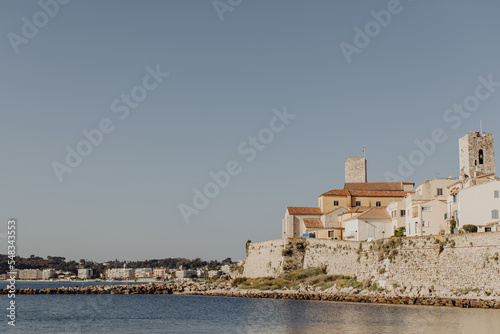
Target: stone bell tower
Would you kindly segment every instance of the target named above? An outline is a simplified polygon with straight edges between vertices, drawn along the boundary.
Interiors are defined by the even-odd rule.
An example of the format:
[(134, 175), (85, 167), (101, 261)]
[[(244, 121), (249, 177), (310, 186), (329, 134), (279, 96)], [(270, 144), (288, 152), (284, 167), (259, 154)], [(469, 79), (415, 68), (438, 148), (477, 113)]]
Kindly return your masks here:
[(346, 160), (345, 167), (345, 183), (367, 183), (367, 160), (364, 158), (350, 158)]
[(460, 157), (460, 172), (462, 175), (466, 175), (470, 177), (481, 174), (488, 174), (495, 173), (495, 156), (493, 134), (485, 133), (478, 131), (473, 131), (459, 139)]

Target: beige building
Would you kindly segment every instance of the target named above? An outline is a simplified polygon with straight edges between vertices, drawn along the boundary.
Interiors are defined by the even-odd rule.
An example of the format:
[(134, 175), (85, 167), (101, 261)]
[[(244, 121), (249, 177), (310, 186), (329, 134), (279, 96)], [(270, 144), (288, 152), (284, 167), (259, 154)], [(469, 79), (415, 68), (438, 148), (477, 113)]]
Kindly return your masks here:
[(308, 233), (308, 230), (313, 229), (322, 228), (324, 227), (321, 221), (322, 211), (317, 207), (287, 207), (286, 211), (285, 216), (282, 223), (283, 234), (283, 238), (300, 238), (304, 233)]
[(38, 280), (43, 278), (42, 273), (42, 271), (38, 269), (21, 269), (23, 270), (19, 270), (18, 275), (17, 277), (21, 280)]
[(392, 202), (388, 205), (386, 209), (391, 218), (391, 228), (393, 232), (393, 233), (398, 229), (402, 227), (406, 228), (406, 200), (402, 200), (400, 201), (396, 201)]
[(446, 179), (441, 179), (427, 180), (423, 183), (417, 186), (414, 193), (409, 195), (405, 200), (406, 218), (406, 236), (438, 235), (441, 231), (449, 232), (448, 227), (446, 214), (447, 210), (447, 202), (449, 194), (449, 187), (458, 181), (449, 177)]
[(402, 201), (408, 193), (413, 192), (414, 183), (408, 182), (368, 182), (366, 183), (345, 183), (344, 188), (331, 190), (319, 196), (318, 201), (322, 212), (331, 212), (341, 207), (348, 209), (354, 207), (386, 207), (392, 202)]
[(161, 280), (166, 279), (170, 276), (169, 274), (169, 270), (164, 268), (157, 268), (153, 269), (153, 276), (154, 278), (163, 279)]
[(91, 269), (84, 268), (82, 269), (78, 269), (78, 273), (77, 277), (80, 279), (85, 280), (92, 278), (93, 274), (93, 270)]
[(152, 278), (153, 276), (153, 269), (151, 268), (138, 268), (136, 269), (135, 270), (135, 277), (136, 279), (143, 278)]
[(282, 224), (282, 238), (299, 238), (305, 234), (309, 236), (313, 233), (315, 238), (336, 239), (344, 239), (345, 222), (350, 219), (373, 208), (385, 208), (392, 203), (404, 200), (408, 194), (413, 192), (414, 182), (367, 182), (366, 158), (351, 158), (346, 161), (345, 168), (345, 183), (343, 189), (334, 189), (323, 194), (318, 197), (318, 207), (287, 207)]

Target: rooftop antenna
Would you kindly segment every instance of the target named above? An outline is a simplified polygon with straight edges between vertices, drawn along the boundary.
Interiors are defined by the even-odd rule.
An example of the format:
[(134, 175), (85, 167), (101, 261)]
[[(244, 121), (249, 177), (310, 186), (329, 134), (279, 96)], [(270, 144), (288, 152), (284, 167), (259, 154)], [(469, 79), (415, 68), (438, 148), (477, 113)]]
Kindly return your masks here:
[(480, 121), (480, 136), (484, 135), (483, 134), (483, 123), (481, 119)]
[(363, 151), (364, 157), (366, 160), (366, 148), (367, 147), (363, 146)]

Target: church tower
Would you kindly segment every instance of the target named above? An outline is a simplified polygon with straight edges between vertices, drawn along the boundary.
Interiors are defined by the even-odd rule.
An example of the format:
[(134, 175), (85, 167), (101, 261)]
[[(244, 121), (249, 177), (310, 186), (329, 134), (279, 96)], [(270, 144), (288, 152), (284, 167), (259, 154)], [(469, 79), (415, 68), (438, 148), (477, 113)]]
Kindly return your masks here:
[(367, 160), (364, 158), (350, 158), (346, 160), (345, 167), (345, 183), (367, 183)]
[(478, 174), (488, 174), (495, 173), (495, 167), (494, 144), (493, 136), (492, 134), (474, 131), (459, 139), (460, 157), (460, 173), (472, 177)]

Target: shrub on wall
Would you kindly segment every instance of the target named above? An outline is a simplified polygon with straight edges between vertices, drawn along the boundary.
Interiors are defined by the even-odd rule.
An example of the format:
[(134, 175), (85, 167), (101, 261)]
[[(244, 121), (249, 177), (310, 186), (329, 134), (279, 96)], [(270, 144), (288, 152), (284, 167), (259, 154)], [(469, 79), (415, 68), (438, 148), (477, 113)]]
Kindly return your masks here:
[(463, 226), (463, 230), (468, 233), (475, 233), (479, 230), (478, 229), (476, 225), (468, 224)]
[(451, 234), (455, 233), (455, 230), (457, 225), (457, 221), (453, 218), (449, 221), (450, 228), (450, 232)]
[(404, 237), (406, 233), (406, 231), (405, 227), (402, 227), (398, 228), (398, 229), (394, 231), (394, 237)]

